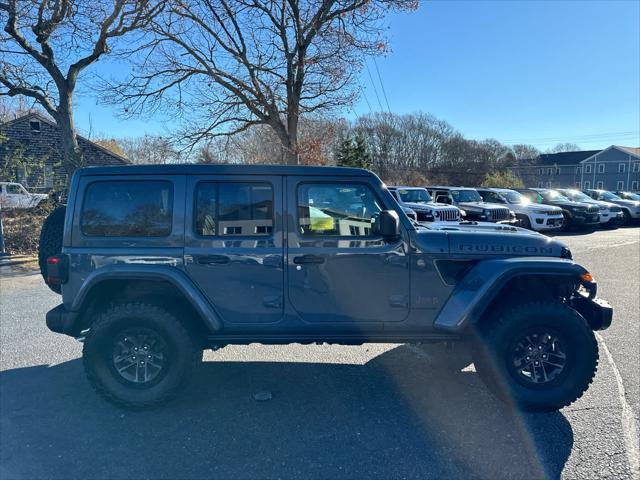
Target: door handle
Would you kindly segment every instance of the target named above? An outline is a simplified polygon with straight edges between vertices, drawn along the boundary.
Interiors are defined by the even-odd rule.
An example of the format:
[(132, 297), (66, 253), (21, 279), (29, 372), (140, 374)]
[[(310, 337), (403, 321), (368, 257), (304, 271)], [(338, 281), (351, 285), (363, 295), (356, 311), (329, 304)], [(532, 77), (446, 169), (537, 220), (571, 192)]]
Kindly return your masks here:
[(209, 255), (207, 256), (202, 256), (198, 257), (197, 262), (199, 264), (207, 265), (212, 264), (226, 264), (230, 262), (230, 258), (225, 255)]
[(324, 257), (316, 255), (307, 254), (307, 255), (298, 256), (293, 258), (293, 263), (298, 265), (301, 264), (321, 264), (325, 262)]

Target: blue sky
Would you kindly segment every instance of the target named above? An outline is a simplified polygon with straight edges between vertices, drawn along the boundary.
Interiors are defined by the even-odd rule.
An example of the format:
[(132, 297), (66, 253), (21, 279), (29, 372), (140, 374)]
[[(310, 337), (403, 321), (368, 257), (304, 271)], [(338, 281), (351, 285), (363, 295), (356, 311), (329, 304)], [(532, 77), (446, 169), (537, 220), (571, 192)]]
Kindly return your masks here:
[[(560, 142), (573, 142), (585, 149), (598, 148), (616, 144), (640, 147), (640, 1), (425, 1), (417, 12), (394, 15), (389, 18), (390, 54), (376, 60), (391, 110), (398, 113), (427, 112), (447, 121), (469, 138), (495, 138), (505, 143), (531, 143), (544, 150)], [(147, 119), (122, 121), (115, 114), (115, 109), (98, 105), (92, 95), (83, 95), (78, 101), (76, 117), (80, 130), (86, 133), (90, 125), (94, 135), (122, 137), (151, 133), (163, 134), (172, 125)], [(365, 94), (351, 110), (345, 108), (344, 117), (380, 109), (367, 69), (360, 76)], [(386, 109), (374, 62), (369, 60), (369, 71), (374, 80), (382, 105)]]

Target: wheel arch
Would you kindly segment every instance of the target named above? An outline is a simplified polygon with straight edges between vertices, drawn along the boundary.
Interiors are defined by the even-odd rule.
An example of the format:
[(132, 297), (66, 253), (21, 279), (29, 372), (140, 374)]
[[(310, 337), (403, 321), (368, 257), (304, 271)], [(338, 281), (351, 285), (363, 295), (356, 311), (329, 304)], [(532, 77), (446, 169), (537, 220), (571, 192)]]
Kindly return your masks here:
[(439, 313), (434, 324), (436, 328), (450, 331), (465, 332), (470, 326), (480, 324), (490, 312), (496, 311), (507, 296), (512, 297), (526, 291), (526, 300), (546, 298), (575, 287), (580, 281), (580, 276), (587, 271), (581, 266), (569, 260), (557, 258), (530, 258), (513, 258), (486, 260), (478, 263), (460, 282)]
[(199, 289), (181, 272), (172, 267), (144, 266), (126, 266), (118, 265), (116, 269), (110, 266), (94, 271), (86, 280), (76, 295), (70, 310), (78, 312), (78, 325), (75, 330), (80, 331), (90, 327), (94, 315), (96, 311), (111, 304), (132, 302), (151, 303), (164, 307), (175, 315), (195, 334), (208, 334), (222, 330), (221, 319), (213, 307)]

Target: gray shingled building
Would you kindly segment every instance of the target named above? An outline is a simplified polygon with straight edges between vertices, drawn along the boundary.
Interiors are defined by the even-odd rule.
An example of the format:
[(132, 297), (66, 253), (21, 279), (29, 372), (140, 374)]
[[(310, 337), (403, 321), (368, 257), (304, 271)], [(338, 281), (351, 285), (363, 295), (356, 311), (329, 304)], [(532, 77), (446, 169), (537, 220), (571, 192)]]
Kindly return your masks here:
[[(62, 150), (59, 130), (54, 121), (38, 113), (32, 112), (0, 125), (0, 168), (5, 168), (6, 159), (17, 153), (22, 157), (34, 163), (27, 178), (25, 170), (18, 168), (12, 175), (14, 180), (19, 182), (30, 189), (47, 191), (65, 181), (66, 173), (61, 166)], [(78, 135), (78, 142), (87, 166), (121, 165), (129, 163), (125, 158)]]

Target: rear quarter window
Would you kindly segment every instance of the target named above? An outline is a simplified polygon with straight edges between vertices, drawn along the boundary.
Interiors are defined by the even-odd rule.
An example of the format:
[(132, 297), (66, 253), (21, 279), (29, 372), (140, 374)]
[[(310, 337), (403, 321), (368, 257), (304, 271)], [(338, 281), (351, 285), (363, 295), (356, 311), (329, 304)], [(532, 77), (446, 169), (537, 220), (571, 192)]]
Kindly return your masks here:
[(80, 225), (81, 232), (87, 236), (110, 237), (162, 237), (170, 235), (172, 229), (173, 187), (172, 182), (162, 181), (98, 181), (90, 184), (86, 188), (81, 212)]

